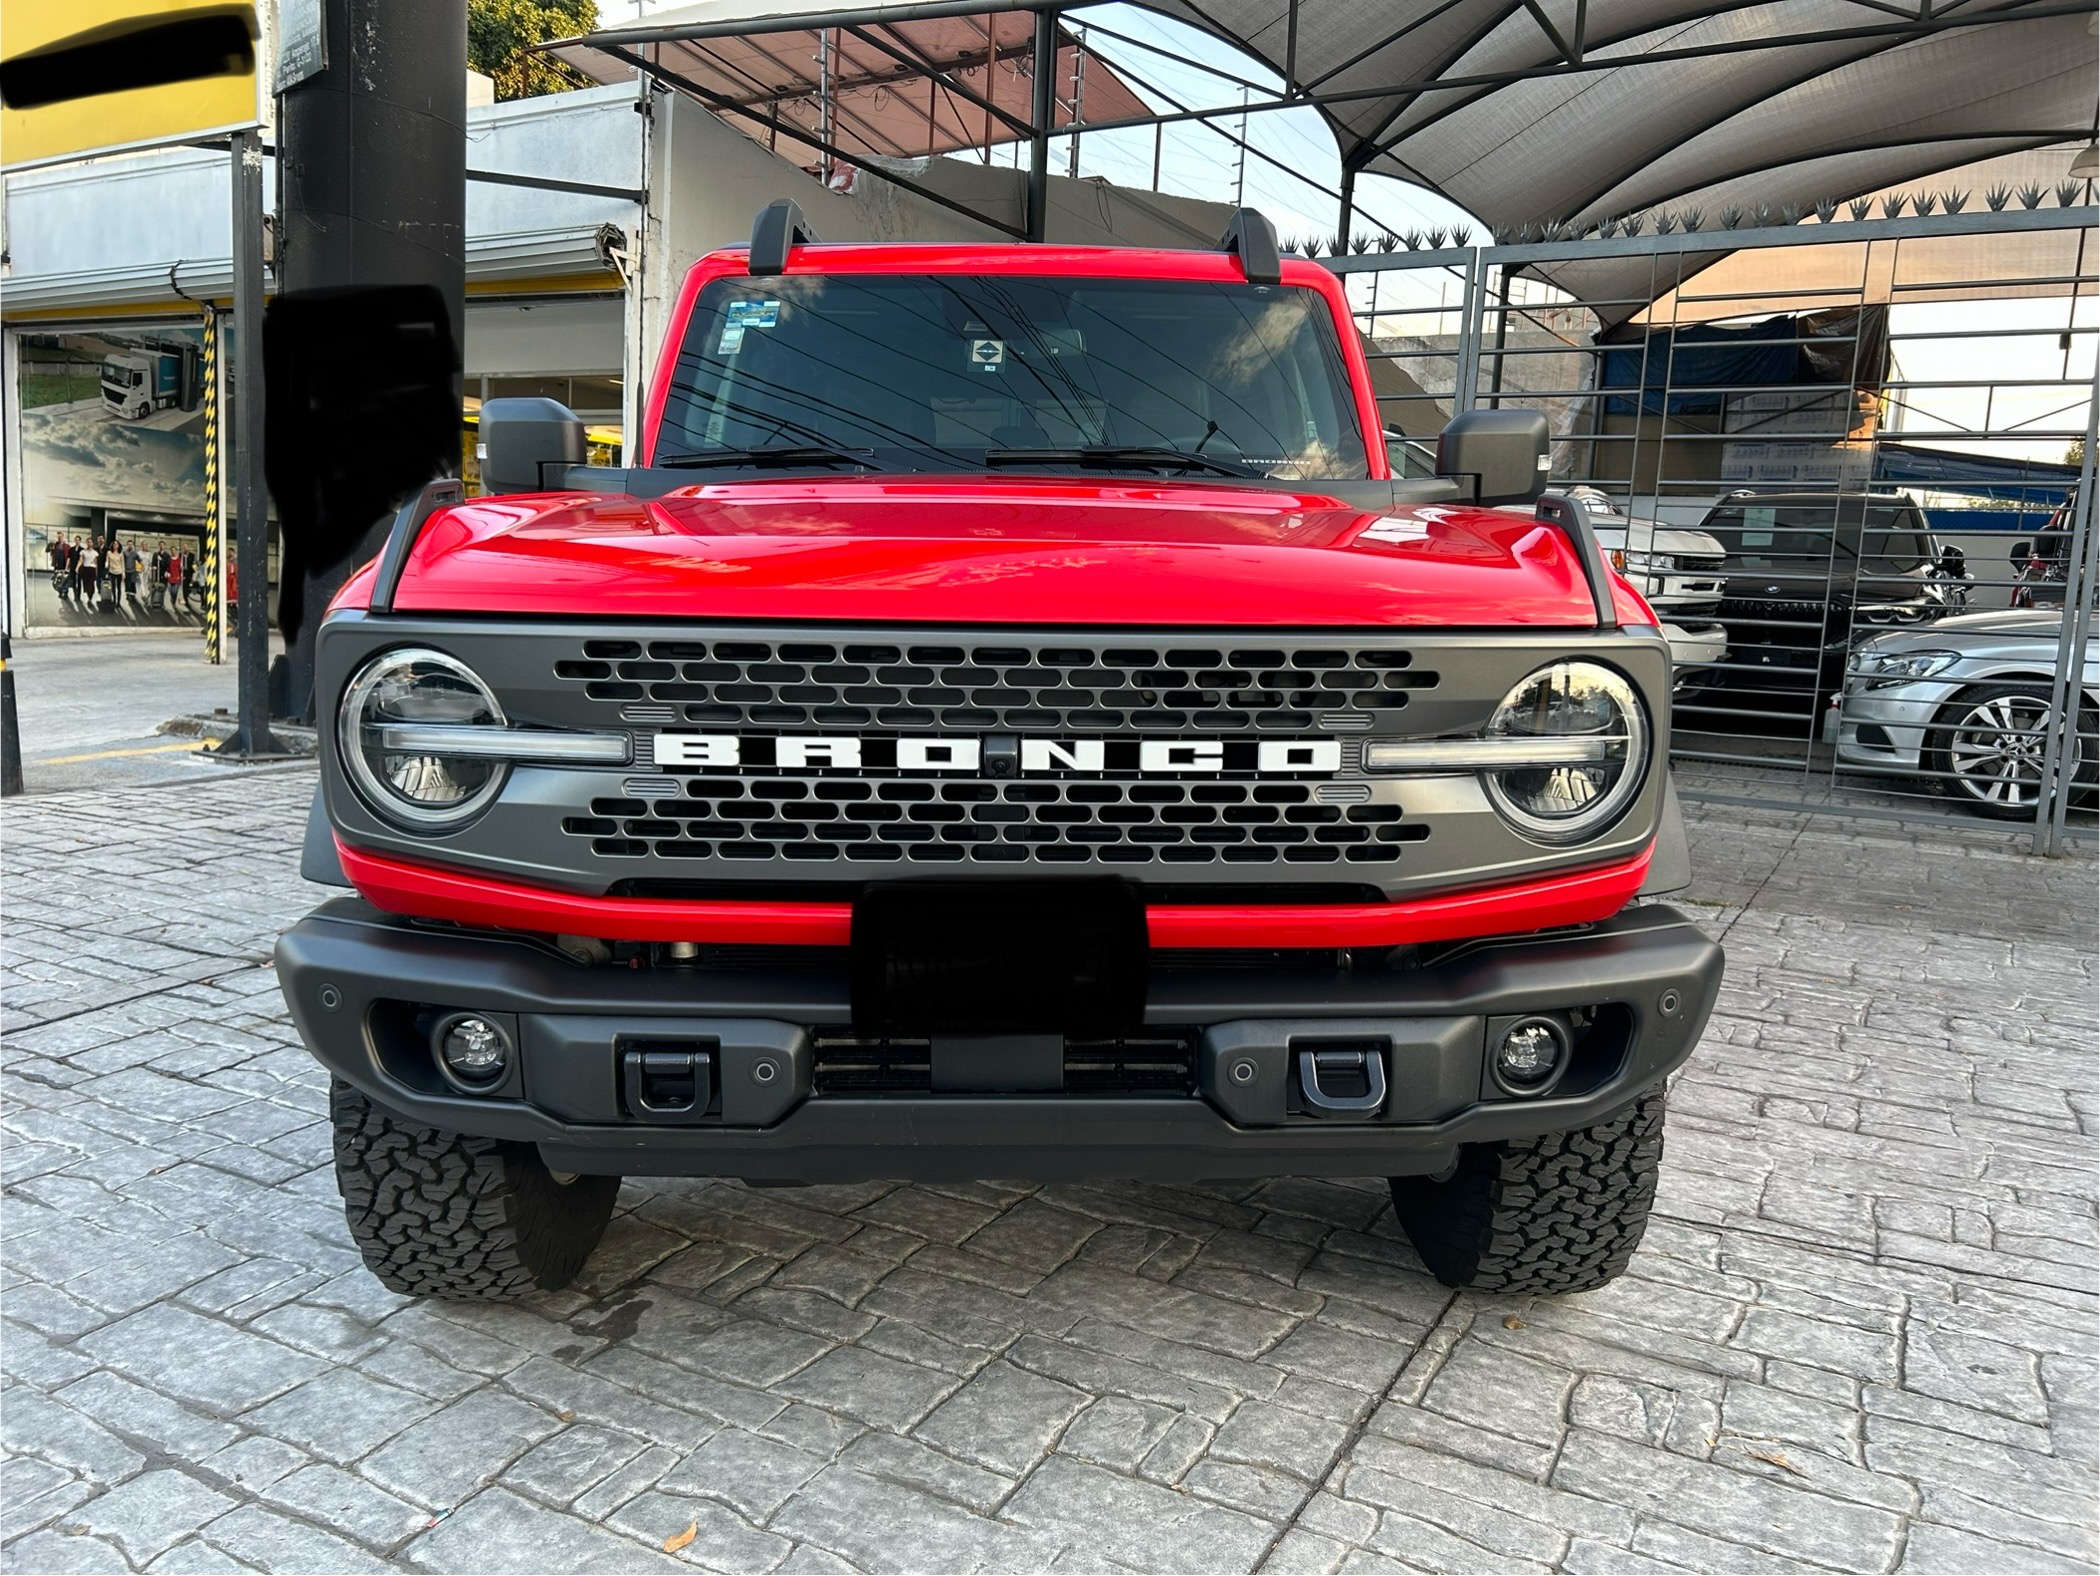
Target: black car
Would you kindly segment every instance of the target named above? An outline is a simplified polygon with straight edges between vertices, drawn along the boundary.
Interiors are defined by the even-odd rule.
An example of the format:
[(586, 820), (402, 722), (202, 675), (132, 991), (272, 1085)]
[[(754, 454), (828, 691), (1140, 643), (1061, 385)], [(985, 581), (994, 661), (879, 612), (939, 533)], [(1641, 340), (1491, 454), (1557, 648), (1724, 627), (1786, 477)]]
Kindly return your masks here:
[(1740, 491), (1726, 496), (1712, 507), (1698, 527), (1720, 541), (1725, 551), (1720, 619), (1729, 634), (1721, 687), (1741, 703), (1789, 715), (1814, 711), (1818, 699), (1841, 688), (1847, 651), (1858, 638), (1888, 628), (1927, 622), (1966, 606), (1969, 578), (1960, 549), (1936, 541), (1919, 506), (1905, 494)]

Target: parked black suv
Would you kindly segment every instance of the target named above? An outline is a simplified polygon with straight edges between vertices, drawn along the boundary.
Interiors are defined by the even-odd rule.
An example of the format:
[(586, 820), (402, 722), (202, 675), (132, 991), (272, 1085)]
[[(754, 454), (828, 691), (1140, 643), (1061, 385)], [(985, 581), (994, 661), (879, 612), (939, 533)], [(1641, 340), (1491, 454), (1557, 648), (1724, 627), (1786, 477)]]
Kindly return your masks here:
[(1847, 651), (1858, 636), (1882, 629), (1930, 621), (1966, 606), (1969, 578), (1961, 551), (1936, 541), (1921, 510), (1907, 494), (1743, 491), (1729, 494), (1713, 506), (1697, 528), (1720, 540), (1726, 552), (1720, 618), (1729, 635), (1721, 688), (1743, 703), (1792, 715), (1841, 687)]

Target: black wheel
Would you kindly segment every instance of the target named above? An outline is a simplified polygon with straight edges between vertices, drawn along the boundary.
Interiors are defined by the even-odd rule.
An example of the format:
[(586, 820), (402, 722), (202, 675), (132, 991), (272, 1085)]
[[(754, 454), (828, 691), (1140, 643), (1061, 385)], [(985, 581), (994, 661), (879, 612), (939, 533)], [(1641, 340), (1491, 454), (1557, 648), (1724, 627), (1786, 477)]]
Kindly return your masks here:
[[(1948, 795), (1979, 814), (1996, 819), (2033, 821), (2041, 793), (2051, 696), (2043, 685), (2028, 683), (1983, 685), (1963, 692), (1944, 707), (1926, 745), (1925, 766)], [(2095, 729), (2092, 709), (2083, 707), (2072, 741), (2072, 780), (2079, 790), (2090, 790), (2100, 761), (2086, 744)]]
[(1659, 1087), (1607, 1122), (1530, 1139), (1463, 1146), (1454, 1172), (1444, 1180), (1410, 1176), (1390, 1180), (1398, 1219), (1431, 1272), (1447, 1286), (1506, 1293), (1561, 1293), (1594, 1290), (1622, 1273), (1641, 1240), (1652, 1204), (1663, 1147), (1665, 1092)]
[(336, 1171), (349, 1228), (368, 1269), (390, 1290), (409, 1295), (505, 1300), (561, 1288), (575, 1278), (605, 1231), (619, 1186), (618, 1177), (557, 1175), (546, 1167), (534, 1146), (460, 1135), (408, 1122), (377, 1106), (353, 1086), (336, 1080), (330, 1097)]

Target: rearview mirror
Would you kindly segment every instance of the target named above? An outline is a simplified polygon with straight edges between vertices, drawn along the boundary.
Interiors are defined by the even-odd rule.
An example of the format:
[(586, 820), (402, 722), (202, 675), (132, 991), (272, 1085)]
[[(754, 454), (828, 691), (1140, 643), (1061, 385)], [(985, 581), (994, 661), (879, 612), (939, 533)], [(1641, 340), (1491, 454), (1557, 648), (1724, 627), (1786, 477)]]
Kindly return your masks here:
[(585, 429), (580, 417), (557, 401), (542, 397), (512, 397), (487, 400), (481, 407), (479, 421), (480, 470), (483, 492), (493, 494), (540, 492), (559, 484), (559, 479), (547, 474), (545, 467), (581, 463), (586, 459)]
[(1460, 414), (1444, 427), (1438, 442), (1437, 473), (1471, 482), (1475, 501), (1484, 505), (1529, 505), (1543, 493), (1548, 479), (1550, 431), (1545, 415), (1531, 411), (1478, 410)]

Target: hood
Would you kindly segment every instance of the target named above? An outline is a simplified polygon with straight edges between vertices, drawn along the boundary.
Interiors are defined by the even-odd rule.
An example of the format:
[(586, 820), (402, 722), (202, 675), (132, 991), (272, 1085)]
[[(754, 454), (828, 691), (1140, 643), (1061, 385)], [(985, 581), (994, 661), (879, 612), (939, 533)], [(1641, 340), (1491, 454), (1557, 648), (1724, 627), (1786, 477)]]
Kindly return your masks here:
[[(652, 500), (580, 492), (476, 500), (433, 517), (412, 555), (394, 604), (402, 611), (635, 617), (987, 624), (1257, 626), (1269, 625), (1590, 626), (1595, 616), (1578, 560), (1561, 534), (1524, 516), (1473, 507), (1417, 506), (1376, 514), (1315, 494), (1207, 484), (886, 477), (698, 484)], [(348, 585), (338, 605), (360, 605), (369, 591), (370, 568)], [(1625, 621), (1650, 621), (1638, 598), (1619, 587)]]
[(1940, 649), (1994, 641), (2055, 642), (2061, 631), (2061, 611), (2056, 609), (2024, 610), (2000, 610), (1943, 617), (1930, 622), (1880, 634), (1863, 643), (1881, 651), (1907, 649)]

